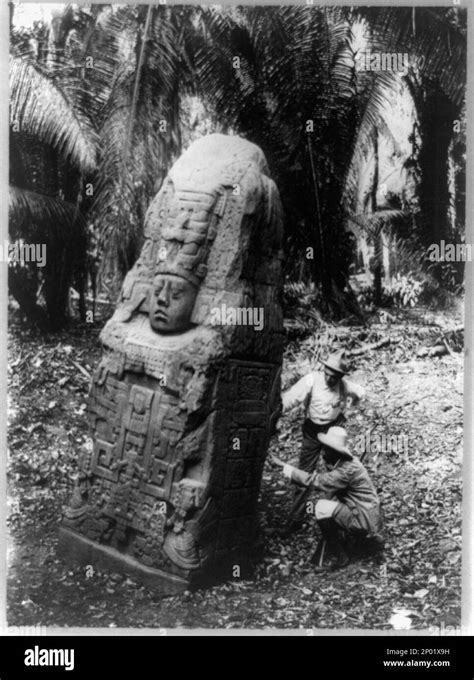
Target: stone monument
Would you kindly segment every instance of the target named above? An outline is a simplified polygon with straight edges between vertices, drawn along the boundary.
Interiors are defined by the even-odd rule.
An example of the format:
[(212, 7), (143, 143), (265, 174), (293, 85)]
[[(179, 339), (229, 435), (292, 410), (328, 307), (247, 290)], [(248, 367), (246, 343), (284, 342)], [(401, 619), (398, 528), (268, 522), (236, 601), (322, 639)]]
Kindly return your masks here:
[(260, 148), (238, 137), (215, 134), (196, 140), (174, 165), (147, 211), (144, 244), (138, 260), (125, 278), (116, 311), (102, 331), (103, 357), (93, 377), (88, 404), (92, 445), (82, 457), (71, 501), (65, 510), (60, 530), (59, 553), (67, 559), (108, 569), (124, 571), (168, 593), (245, 574), (252, 565), (257, 528), (257, 503), (266, 449), (280, 411), (280, 375), (283, 341), (281, 303), (281, 250), (282, 220), (279, 196)]

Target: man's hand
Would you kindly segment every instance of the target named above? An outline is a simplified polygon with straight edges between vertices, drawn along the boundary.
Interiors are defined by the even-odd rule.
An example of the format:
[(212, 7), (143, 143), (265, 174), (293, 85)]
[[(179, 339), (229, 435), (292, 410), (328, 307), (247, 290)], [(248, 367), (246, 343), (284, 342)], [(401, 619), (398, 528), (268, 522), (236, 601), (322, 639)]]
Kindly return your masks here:
[(278, 458), (272, 454), (270, 456), (270, 460), (275, 464), (279, 466), (284, 467), (286, 464)]
[(275, 425), (274, 434), (278, 436), (280, 436), (282, 431), (282, 428), (281, 419), (279, 418)]

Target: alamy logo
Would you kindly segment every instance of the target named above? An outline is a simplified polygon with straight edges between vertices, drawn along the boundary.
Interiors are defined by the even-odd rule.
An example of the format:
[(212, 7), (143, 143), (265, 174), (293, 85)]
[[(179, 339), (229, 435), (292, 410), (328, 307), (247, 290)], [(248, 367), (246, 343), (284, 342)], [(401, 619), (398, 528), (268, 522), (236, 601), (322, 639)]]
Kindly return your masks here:
[(430, 245), (427, 252), (429, 259), (433, 262), (472, 262), (472, 246), (468, 243), (459, 243), (455, 244), (446, 242), (445, 240), (441, 240), (439, 244), (435, 243)]
[(264, 308), (248, 307), (234, 307), (228, 306), (224, 303), (219, 307), (215, 307), (211, 309), (210, 323), (214, 325), (240, 325), (253, 326), (256, 331), (262, 331), (264, 323)]
[(385, 71), (398, 72), (404, 75), (408, 74), (410, 62), (408, 53), (394, 53), (372, 52), (370, 49), (357, 54), (355, 62), (356, 71)]
[(70, 671), (74, 669), (74, 649), (45, 649), (35, 646), (34, 648), (25, 650), (24, 666), (63, 666), (66, 671)]
[(7, 262), (18, 262), (22, 264), (29, 262), (35, 262), (38, 267), (44, 267), (46, 263), (46, 244), (34, 243), (29, 244), (22, 241), (23, 240), (11, 244), (5, 239), (3, 246), (0, 243), (0, 261)]
[(46, 627), (39, 624), (28, 626), (0, 626), (0, 635), (9, 636), (46, 636)]
[(409, 450), (409, 440), (407, 435), (403, 434), (394, 435), (378, 434), (374, 433), (370, 430), (366, 432), (355, 436), (353, 443), (354, 450), (360, 455), (364, 453), (373, 453), (377, 454), (384, 453), (391, 453), (399, 455), (404, 454), (407, 458)]

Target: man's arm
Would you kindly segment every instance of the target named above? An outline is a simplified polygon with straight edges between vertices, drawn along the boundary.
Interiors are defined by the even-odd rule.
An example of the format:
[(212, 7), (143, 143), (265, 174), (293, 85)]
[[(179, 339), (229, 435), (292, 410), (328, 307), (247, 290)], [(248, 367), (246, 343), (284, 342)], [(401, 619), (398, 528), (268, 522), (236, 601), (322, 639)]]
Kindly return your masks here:
[(333, 493), (346, 488), (349, 485), (353, 472), (350, 465), (343, 465), (327, 472), (314, 475), (314, 479), (312, 481), (312, 485), (316, 488), (326, 493)]
[(290, 479), (290, 481), (299, 485), (307, 487), (311, 486), (321, 491), (332, 493), (347, 487), (350, 481), (352, 472), (348, 466), (343, 466), (324, 473), (308, 473), (288, 464), (283, 464), (283, 474)]
[(291, 409), (298, 404), (302, 403), (308, 397), (313, 385), (313, 374), (309, 373), (282, 394), (282, 412), (284, 412)]

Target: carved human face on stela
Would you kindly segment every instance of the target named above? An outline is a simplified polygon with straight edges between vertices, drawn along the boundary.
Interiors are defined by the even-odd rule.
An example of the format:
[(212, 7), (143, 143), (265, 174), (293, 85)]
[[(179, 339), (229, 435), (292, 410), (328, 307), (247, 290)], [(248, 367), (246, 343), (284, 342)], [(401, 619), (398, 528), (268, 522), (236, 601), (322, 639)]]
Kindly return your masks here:
[(186, 279), (173, 274), (159, 274), (154, 279), (150, 306), (149, 317), (151, 328), (158, 333), (181, 333), (188, 329), (191, 325), (190, 321), (198, 289)]

